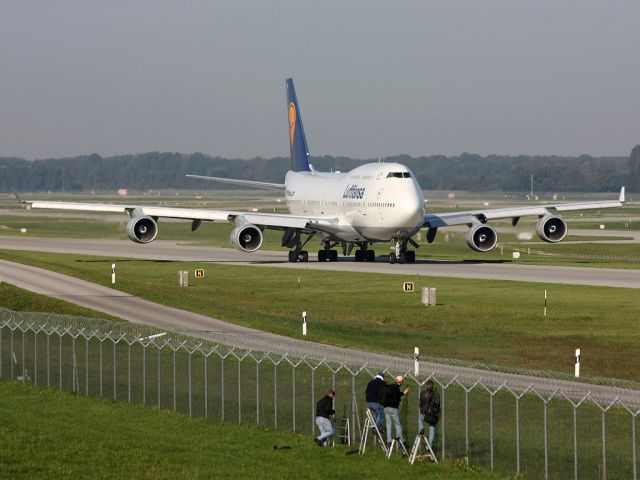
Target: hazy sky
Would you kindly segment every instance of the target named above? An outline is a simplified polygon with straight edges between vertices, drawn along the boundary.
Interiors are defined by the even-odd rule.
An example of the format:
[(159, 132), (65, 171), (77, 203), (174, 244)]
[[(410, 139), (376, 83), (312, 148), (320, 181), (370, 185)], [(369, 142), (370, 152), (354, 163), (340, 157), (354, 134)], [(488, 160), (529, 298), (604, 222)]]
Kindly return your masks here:
[(412, 155), (475, 153), (626, 155), (640, 140), (640, 3), (636, 1), (549, 0), (335, 1), (175, 1), (153, 0), (119, 1), (3, 1), (0, 6), (0, 155), (40, 158), (96, 153), (107, 155), (153, 151), (199, 152), (230, 157), (289, 155), (284, 78), (294, 77), (311, 155), (332, 154), (366, 158), (406, 153)]

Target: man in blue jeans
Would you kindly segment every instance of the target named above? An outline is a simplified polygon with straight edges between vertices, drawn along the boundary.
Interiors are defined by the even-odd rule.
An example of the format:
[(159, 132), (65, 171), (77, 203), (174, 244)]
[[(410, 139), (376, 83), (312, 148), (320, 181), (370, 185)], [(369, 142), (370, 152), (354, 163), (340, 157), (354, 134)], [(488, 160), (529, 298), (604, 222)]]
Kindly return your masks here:
[(335, 391), (329, 390), (327, 394), (316, 403), (316, 416), (315, 421), (320, 430), (320, 435), (315, 439), (316, 445), (322, 446), (326, 445), (326, 441), (334, 432), (332, 424), (329, 417), (335, 413), (333, 406), (333, 399), (335, 395)]
[(380, 372), (367, 384), (365, 395), (368, 408), (372, 411), (375, 423), (379, 431), (382, 429), (384, 417), (384, 408), (381, 402), (383, 397), (386, 386), (384, 379), (384, 372)]
[(401, 399), (409, 393), (409, 389), (407, 388), (403, 391), (399, 390), (403, 384), (404, 380), (403, 376), (399, 375), (396, 378), (394, 383), (386, 386), (385, 394), (383, 398), (383, 403), (386, 422), (386, 432), (387, 442), (390, 446), (392, 439), (392, 424), (395, 425), (396, 438), (406, 446), (399, 414), (399, 407)]

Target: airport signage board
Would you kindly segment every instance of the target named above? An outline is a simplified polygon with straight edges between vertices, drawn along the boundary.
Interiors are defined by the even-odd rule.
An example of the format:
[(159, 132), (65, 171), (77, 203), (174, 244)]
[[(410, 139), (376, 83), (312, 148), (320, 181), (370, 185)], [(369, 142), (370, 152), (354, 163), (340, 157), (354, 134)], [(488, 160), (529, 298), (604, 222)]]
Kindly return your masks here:
[(403, 290), (404, 292), (413, 293), (414, 291), (414, 282), (404, 282), (403, 285)]
[(196, 269), (195, 272), (195, 277), (198, 278), (203, 278), (204, 276), (204, 269)]

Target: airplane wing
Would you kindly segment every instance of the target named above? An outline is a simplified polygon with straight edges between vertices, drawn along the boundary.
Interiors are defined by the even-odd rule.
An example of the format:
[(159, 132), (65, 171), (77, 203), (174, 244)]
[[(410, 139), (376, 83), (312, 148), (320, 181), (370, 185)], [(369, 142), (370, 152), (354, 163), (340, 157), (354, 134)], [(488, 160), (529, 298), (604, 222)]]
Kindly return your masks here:
[(143, 217), (180, 219), (193, 221), (234, 222), (238, 217), (242, 218), (243, 222), (266, 228), (281, 229), (289, 228), (315, 230), (323, 230), (323, 227), (329, 227), (337, 223), (338, 219), (333, 217), (303, 216), (286, 214), (199, 209), (188, 208), (130, 205), (53, 201), (33, 201), (21, 200), (28, 208), (37, 209), (48, 209), (99, 212), (126, 213), (132, 218)]
[(233, 179), (219, 177), (214, 177), (197, 175), (187, 174), (186, 177), (209, 181), (226, 184), (229, 184), (254, 188), (258, 188), (276, 191), (284, 191), (286, 185), (282, 184), (263, 182), (245, 180)]
[(485, 223), (489, 220), (511, 218), (514, 226), (522, 216), (540, 216), (552, 215), (557, 212), (621, 207), (625, 202), (625, 187), (622, 187), (619, 196), (618, 200), (600, 201), (593, 201), (539, 205), (512, 207), (492, 209), (482, 209), (469, 211), (425, 214), (424, 219), (424, 227), (435, 228), (466, 224), (471, 225), (479, 223)]

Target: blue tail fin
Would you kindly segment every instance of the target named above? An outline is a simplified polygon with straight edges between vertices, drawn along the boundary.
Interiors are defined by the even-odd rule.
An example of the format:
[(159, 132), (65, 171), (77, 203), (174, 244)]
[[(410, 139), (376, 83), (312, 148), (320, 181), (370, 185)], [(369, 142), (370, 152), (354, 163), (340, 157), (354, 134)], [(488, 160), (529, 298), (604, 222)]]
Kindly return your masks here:
[(290, 77), (286, 82), (288, 113), (290, 148), (292, 167), (292, 171), (311, 171), (309, 160), (309, 154), (306, 140), (303, 128), (302, 120), (296, 96), (293, 80)]

